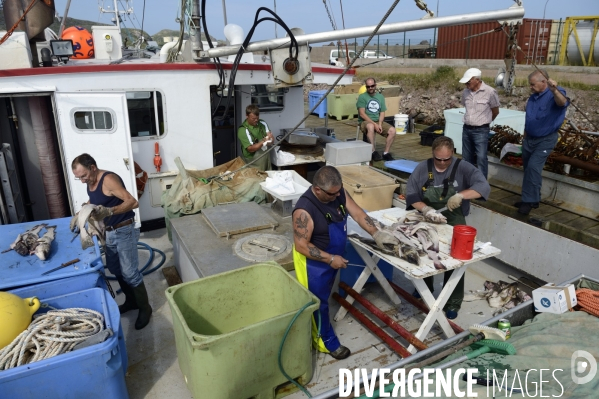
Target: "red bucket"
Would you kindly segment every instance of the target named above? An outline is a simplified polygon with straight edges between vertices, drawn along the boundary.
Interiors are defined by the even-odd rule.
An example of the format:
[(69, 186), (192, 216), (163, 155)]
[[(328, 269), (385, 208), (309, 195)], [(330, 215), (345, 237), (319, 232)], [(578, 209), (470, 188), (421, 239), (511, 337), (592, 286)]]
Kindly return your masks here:
[(453, 228), (453, 233), (450, 254), (453, 258), (461, 260), (470, 260), (473, 256), (473, 251), (477, 230), (471, 226), (463, 225), (455, 225)]

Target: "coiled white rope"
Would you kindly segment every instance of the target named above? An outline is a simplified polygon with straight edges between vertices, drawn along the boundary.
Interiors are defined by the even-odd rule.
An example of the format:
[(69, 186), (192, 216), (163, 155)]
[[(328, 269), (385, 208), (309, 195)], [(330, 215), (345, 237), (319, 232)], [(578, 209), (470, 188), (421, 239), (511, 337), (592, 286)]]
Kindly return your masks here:
[(84, 308), (69, 308), (57, 310), (51, 310), (44, 314), (34, 315), (34, 319), (27, 329), (18, 336), (7, 346), (0, 351), (0, 370), (5, 370), (45, 359), (71, 351), (75, 345), (104, 330), (104, 316), (96, 311)]

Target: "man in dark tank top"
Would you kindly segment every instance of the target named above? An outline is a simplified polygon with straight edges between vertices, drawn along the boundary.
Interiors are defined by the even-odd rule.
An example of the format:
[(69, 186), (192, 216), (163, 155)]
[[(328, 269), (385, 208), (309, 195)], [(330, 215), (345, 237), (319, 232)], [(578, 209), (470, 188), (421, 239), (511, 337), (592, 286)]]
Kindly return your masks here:
[(106, 243), (105, 247), (106, 265), (109, 270), (116, 278), (125, 296), (125, 302), (118, 307), (121, 314), (131, 310), (140, 310), (134, 327), (139, 330), (143, 328), (149, 323), (152, 312), (143, 278), (138, 269), (139, 264), (138, 257), (137, 243), (140, 232), (135, 226), (133, 209), (138, 208), (138, 202), (126, 189), (120, 176), (112, 172), (98, 169), (96, 162), (90, 155), (84, 153), (74, 159), (71, 166), (75, 177), (80, 179), (82, 183), (86, 184), (89, 197), (88, 203), (97, 206), (91, 217), (98, 221), (103, 220), (106, 227)]

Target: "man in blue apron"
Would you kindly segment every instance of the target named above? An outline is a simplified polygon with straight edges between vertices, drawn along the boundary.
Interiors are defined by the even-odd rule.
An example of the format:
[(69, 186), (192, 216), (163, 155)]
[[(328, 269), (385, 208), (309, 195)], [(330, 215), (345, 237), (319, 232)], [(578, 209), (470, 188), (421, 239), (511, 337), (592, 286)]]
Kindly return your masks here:
[(340, 256), (344, 253), (347, 239), (347, 219), (348, 213), (366, 231), (371, 234), (379, 247), (398, 244), (398, 240), (389, 232), (377, 229), (375, 221), (366, 214), (343, 188), (341, 175), (337, 169), (331, 166), (325, 166), (316, 172), (311, 188), (306, 191), (298, 201), (293, 212), (294, 244), (293, 254), (297, 280), (321, 300), (320, 311), (321, 328), (319, 334), (317, 325), (318, 315), (316, 311), (312, 321), (313, 331), (313, 343), (318, 351), (328, 353), (336, 359), (344, 359), (350, 356), (350, 350), (339, 342), (330, 321), (328, 302), (338, 269), (347, 267), (348, 260)]
[[(407, 186), (406, 203), (409, 209), (417, 209), (430, 221), (436, 223), (447, 223), (451, 225), (465, 225), (470, 206), (470, 200), (480, 198), (487, 199), (490, 193), (490, 186), (481, 171), (471, 164), (454, 157), (454, 146), (452, 138), (441, 136), (434, 140), (432, 147), (433, 157), (419, 164), (409, 178)], [(453, 319), (457, 317), (464, 295), (464, 283), (465, 279), (463, 275), (458, 284), (451, 295), (444, 308), (447, 318)], [(424, 279), (430, 291), (434, 292), (433, 277)], [(452, 270), (444, 274), (444, 283), (451, 277)], [(435, 211), (447, 206), (447, 210), (440, 214)]]
[(98, 206), (91, 215), (94, 220), (103, 221), (106, 227), (106, 243), (105, 247), (106, 265), (109, 270), (116, 278), (125, 296), (125, 302), (118, 307), (121, 314), (133, 310), (140, 309), (134, 326), (138, 330), (143, 328), (149, 323), (152, 312), (143, 278), (138, 269), (139, 265), (137, 243), (140, 233), (139, 228), (135, 228), (134, 209), (138, 207), (138, 201), (127, 191), (121, 178), (112, 172), (99, 169), (93, 157), (84, 153), (74, 159), (71, 166), (74, 174), (83, 183), (87, 185), (88, 203)]

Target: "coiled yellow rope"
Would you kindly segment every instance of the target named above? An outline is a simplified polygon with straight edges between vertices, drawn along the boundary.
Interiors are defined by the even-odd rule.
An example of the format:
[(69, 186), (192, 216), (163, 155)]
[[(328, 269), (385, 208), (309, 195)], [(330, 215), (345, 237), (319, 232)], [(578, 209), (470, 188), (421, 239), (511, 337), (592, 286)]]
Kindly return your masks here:
[(5, 370), (45, 359), (71, 351), (76, 344), (104, 330), (104, 316), (96, 311), (84, 308), (67, 308), (69, 309), (51, 310), (44, 314), (34, 316), (34, 319), (27, 329), (18, 336), (7, 346), (0, 351), (0, 370)]

